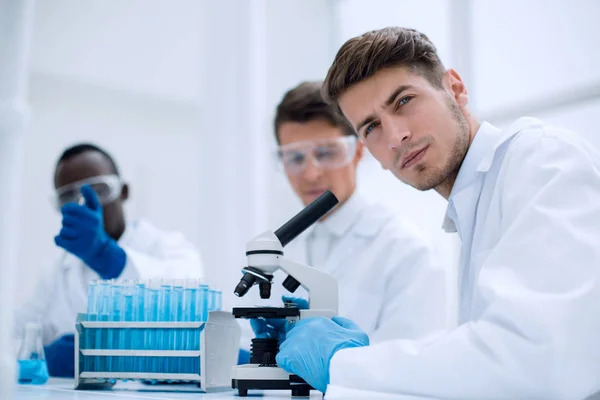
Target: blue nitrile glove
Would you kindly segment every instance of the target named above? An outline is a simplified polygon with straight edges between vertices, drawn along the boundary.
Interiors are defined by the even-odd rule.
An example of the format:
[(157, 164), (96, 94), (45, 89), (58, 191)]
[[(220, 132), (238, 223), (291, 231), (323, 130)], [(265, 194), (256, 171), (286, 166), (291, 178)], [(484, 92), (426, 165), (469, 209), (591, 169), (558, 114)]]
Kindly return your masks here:
[(56, 245), (77, 256), (104, 279), (110, 279), (117, 278), (125, 267), (126, 261), (126, 252), (105, 232), (102, 207), (93, 189), (89, 185), (85, 185), (80, 189), (86, 204), (82, 205), (74, 203), (66, 203), (61, 210), (63, 216), (61, 232), (55, 238)]
[(49, 345), (44, 347), (44, 350), (50, 376), (74, 378), (74, 334), (67, 334), (54, 341)]
[(239, 349), (238, 356), (238, 360), (237, 365), (240, 365), (249, 364), (251, 359), (249, 351), (244, 349)]
[(369, 337), (355, 323), (348, 319), (340, 317), (334, 317), (330, 319), (322, 317), (313, 317), (298, 322), (293, 329), (288, 332), (286, 339), (280, 346), (280, 350), (276, 357), (277, 364), (286, 371), (298, 375), (314, 388), (324, 393), (329, 383), (329, 369), (331, 359), (336, 352), (342, 349), (365, 346), (369, 346)]
[[(263, 318), (250, 319), (250, 323), (257, 338), (278, 338), (280, 344), (285, 340), (286, 334), (294, 324), (290, 324), (285, 318), (271, 318), (267, 319)], [(305, 299), (283, 295), (282, 298), (282, 302), (290, 301), (300, 309), (308, 309), (308, 301)]]

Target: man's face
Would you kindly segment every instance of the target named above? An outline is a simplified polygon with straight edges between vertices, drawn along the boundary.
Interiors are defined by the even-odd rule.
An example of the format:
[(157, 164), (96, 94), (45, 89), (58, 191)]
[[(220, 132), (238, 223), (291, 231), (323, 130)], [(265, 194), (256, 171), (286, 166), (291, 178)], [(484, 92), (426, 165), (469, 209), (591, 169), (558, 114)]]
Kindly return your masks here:
[(356, 186), (356, 168), (362, 156), (362, 146), (354, 136), (344, 135), (342, 130), (322, 118), (303, 123), (287, 122), (280, 125), (279, 130), (280, 146), (279, 150), (282, 163), (290, 184), (305, 206), (308, 205), (324, 192), (329, 189), (335, 194), (341, 204), (351, 196)]
[(424, 77), (404, 67), (383, 69), (373, 76), (353, 86), (341, 95), (339, 99), (340, 108), (356, 130), (368, 149), (384, 168), (391, 170), (398, 179), (420, 190), (435, 189), (447, 198), (471, 141), (469, 127), (465, 116), (468, 99), (465, 88), (457, 74), (451, 70), (444, 75), (443, 88), (436, 88)]
[[(55, 174), (55, 180), (54, 184), (56, 189), (91, 178), (115, 174), (110, 162), (100, 153), (92, 151), (87, 151), (60, 162), (58, 165)], [(120, 237), (125, 227), (123, 203), (128, 197), (128, 188), (126, 184), (121, 187), (119, 186), (119, 192), (115, 199), (103, 205), (104, 226), (107, 234), (116, 240)], [(94, 185), (90, 185), (97, 191)], [(101, 195), (106, 193), (98, 193)]]

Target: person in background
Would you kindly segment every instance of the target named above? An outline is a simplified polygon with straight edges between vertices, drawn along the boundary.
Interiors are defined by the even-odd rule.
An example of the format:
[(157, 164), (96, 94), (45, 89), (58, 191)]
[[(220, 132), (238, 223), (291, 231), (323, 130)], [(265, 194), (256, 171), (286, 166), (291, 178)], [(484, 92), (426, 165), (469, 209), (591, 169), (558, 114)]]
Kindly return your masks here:
[[(328, 189), (340, 200), (338, 206), (288, 245), (285, 250), (286, 257), (325, 271), (335, 277), (339, 286), (339, 314), (352, 319), (376, 342), (394, 338), (417, 339), (448, 329), (446, 273), (434, 260), (431, 246), (420, 232), (381, 205), (369, 203), (357, 190), (357, 169), (363, 155), (363, 148), (352, 128), (333, 107), (325, 103), (321, 94), (321, 82), (303, 82), (286, 93), (277, 108), (274, 123), (275, 138), (278, 144), (277, 158), (293, 190), (304, 205), (308, 205)], [(252, 319), (251, 324), (257, 337), (278, 337), (281, 342), (285, 335), (283, 320)], [(286, 275), (279, 270), (275, 275), (271, 299), (279, 300), (285, 291), (281, 284)], [(301, 286), (291, 297), (282, 296), (306, 308), (308, 295)]]
[(62, 226), (54, 240), (57, 246), (64, 250), (56, 262), (39, 278), (34, 293), (16, 314), (16, 332), (19, 336), (26, 323), (31, 321), (42, 322), (43, 340), (50, 375), (69, 377), (74, 375), (74, 331), (77, 313), (86, 313), (88, 284), (93, 280), (109, 280), (169, 278), (203, 278), (204, 272), (199, 251), (179, 233), (163, 231), (144, 220), (127, 220), (123, 206), (129, 195), (129, 187), (121, 178), (117, 165), (108, 153), (95, 145), (83, 143), (66, 149), (60, 157), (54, 173), (55, 207), (62, 215)]
[(368, 331), (345, 318), (312, 318), (298, 322), (287, 335), (275, 360), (284, 370), (298, 375), (331, 398), (347, 398), (353, 393), (362, 398), (373, 397), (364, 391), (431, 399), (584, 399), (600, 392), (600, 245), (600, 153), (579, 135), (530, 117), (521, 118), (501, 130), (486, 121), (479, 122), (468, 108), (469, 94), (457, 71), (445, 68), (428, 36), (412, 29), (393, 27), (365, 33), (346, 42), (339, 50), (325, 80), (323, 92), (329, 104), (340, 109), (376, 159), (402, 181), (420, 190), (434, 189), (448, 201), (444, 230), (459, 233), (462, 243), (459, 271), (459, 325), (434, 341), (417, 343), (395, 340), (369, 345)]

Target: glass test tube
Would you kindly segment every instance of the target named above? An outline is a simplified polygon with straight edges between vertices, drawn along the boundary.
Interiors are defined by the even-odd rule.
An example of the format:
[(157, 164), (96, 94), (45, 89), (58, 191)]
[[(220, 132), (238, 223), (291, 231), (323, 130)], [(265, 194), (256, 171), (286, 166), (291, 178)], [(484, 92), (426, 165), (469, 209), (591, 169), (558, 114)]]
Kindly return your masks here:
[[(143, 322), (145, 319), (145, 307), (144, 309), (146, 287), (148, 286), (149, 280), (138, 280), (135, 284), (134, 311), (134, 321), (139, 322)], [(132, 331), (134, 332), (133, 345), (136, 350), (143, 350), (146, 348), (145, 337), (145, 329), (141, 328), (136, 328)], [(134, 361), (136, 365), (135, 366), (136, 372), (143, 372), (146, 363), (145, 357), (137, 357)]]
[[(145, 320), (151, 322), (158, 322), (158, 300), (160, 284), (160, 280), (152, 280), (146, 289), (145, 296)], [(145, 329), (145, 344), (147, 350), (157, 350), (157, 329)], [(157, 364), (154, 357), (145, 357), (145, 372), (155, 372)]]
[[(96, 306), (97, 299), (96, 295), (98, 283), (95, 279), (89, 283), (88, 288), (88, 294), (87, 313), (86, 317), (87, 321), (97, 321), (97, 304)], [(86, 349), (93, 349), (95, 342), (95, 335), (96, 331), (93, 329), (86, 329), (85, 341), (84, 345)], [(90, 356), (84, 356), (84, 371), (94, 371), (94, 367), (95, 361), (94, 357)]]
[[(98, 310), (98, 321), (104, 322), (108, 322), (110, 317), (110, 289), (111, 291), (110, 281), (101, 281), (98, 287), (99, 289), (97, 293), (98, 303), (97, 302)], [(106, 328), (99, 328), (96, 332), (96, 349), (108, 349), (108, 333)], [(101, 356), (96, 356), (96, 370), (103, 372), (108, 371), (107, 357)]]
[[(124, 281), (123, 288), (121, 320), (124, 322), (132, 322), (134, 319), (134, 290), (133, 281)], [(120, 349), (133, 350), (132, 341), (131, 329), (122, 329), (120, 333)], [(123, 357), (120, 367), (123, 372), (135, 372), (133, 369), (133, 362), (132, 357)]]
[[(162, 322), (169, 322), (171, 317), (171, 310), (172, 288), (171, 284), (168, 280), (163, 280), (159, 295), (160, 310), (159, 317)], [(159, 338), (161, 350), (169, 350), (169, 337), (168, 330), (164, 329), (160, 329)], [(169, 362), (168, 357), (164, 357), (159, 363), (157, 372), (167, 373), (169, 369)]]
[[(179, 322), (182, 320), (183, 312), (183, 298), (185, 281), (181, 279), (174, 279), (173, 283), (171, 307), (171, 321), (175, 322)], [(169, 338), (169, 350), (181, 350), (182, 338), (183, 330), (179, 329), (170, 329)], [(170, 361), (169, 369), (167, 372), (175, 373), (182, 369), (178, 359)]]

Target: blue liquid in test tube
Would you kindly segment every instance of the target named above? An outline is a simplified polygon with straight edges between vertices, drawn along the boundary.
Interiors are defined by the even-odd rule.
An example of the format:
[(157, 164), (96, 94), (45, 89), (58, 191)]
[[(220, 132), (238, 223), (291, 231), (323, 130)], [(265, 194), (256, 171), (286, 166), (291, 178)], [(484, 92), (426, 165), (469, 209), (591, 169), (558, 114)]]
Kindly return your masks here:
[[(173, 287), (171, 307), (171, 321), (178, 322), (183, 321), (183, 298), (184, 282), (181, 280), (175, 280), (173, 283)], [(183, 331), (180, 329), (171, 329), (169, 333), (169, 350), (181, 350), (182, 337)], [(173, 359), (170, 363), (168, 372), (175, 373), (181, 371), (181, 366), (178, 359)]]
[[(130, 283), (123, 286), (123, 290), (121, 320), (125, 322), (132, 322), (134, 318), (134, 288)], [(133, 349), (132, 344), (132, 340), (131, 329), (122, 329), (120, 333), (120, 341), (122, 349), (131, 350)], [(121, 366), (123, 372), (135, 372), (133, 369), (133, 357), (122, 357), (123, 360)]]
[[(110, 317), (110, 301), (111, 287), (109, 281), (102, 281), (99, 286), (99, 291), (98, 296), (99, 300), (98, 307), (98, 320), (102, 322), (108, 322)], [(106, 328), (99, 328), (96, 332), (96, 349), (100, 349), (103, 350), (108, 348), (108, 333)], [(107, 365), (107, 357), (97, 355), (96, 360), (97, 371), (101, 371), (103, 372), (108, 371), (109, 365)]]
[[(158, 322), (158, 290), (149, 285), (145, 293), (145, 320), (151, 322)], [(146, 348), (149, 350), (157, 350), (157, 345), (156, 339), (157, 337), (157, 329), (145, 329), (145, 338)], [(145, 372), (156, 372), (157, 364), (153, 357), (146, 357), (145, 368)]]
[[(98, 316), (97, 311), (97, 304), (96, 306), (97, 298), (96, 294), (97, 290), (98, 282), (94, 280), (89, 283), (88, 288), (88, 292), (87, 315), (86, 317), (87, 321), (96, 321)], [(95, 341), (95, 335), (96, 331), (91, 328), (85, 330), (85, 341), (84, 345), (86, 349), (93, 349)], [(94, 371), (95, 363), (94, 357), (90, 356), (84, 356), (84, 371)]]
[[(114, 322), (121, 321), (122, 301), (123, 288), (120, 284), (114, 283), (111, 292), (111, 312), (110, 321)], [(120, 329), (109, 329), (111, 338), (110, 343), (111, 349), (120, 349), (121, 345), (120, 340)], [(122, 357), (116, 356), (112, 357), (111, 370), (114, 371), (120, 371), (122, 367), (121, 363)]]
[(221, 311), (222, 309), (222, 291), (220, 290), (216, 290), (215, 299), (215, 310), (217, 311)]
[[(140, 281), (135, 284), (134, 311), (134, 321), (139, 322), (143, 322), (145, 318), (144, 305), (145, 300), (146, 282), (144, 281)], [(134, 342), (135, 349), (145, 350), (146, 347), (144, 329), (140, 328), (135, 328)], [(136, 372), (143, 372), (145, 365), (145, 357), (136, 357), (135, 364)]]
[[(160, 291), (159, 298), (160, 308), (159, 317), (161, 322), (169, 322), (171, 318), (171, 310), (172, 288), (170, 283), (163, 282)], [(169, 330), (165, 329), (160, 329), (159, 336), (160, 350), (169, 350)], [(166, 357), (160, 361), (157, 372), (167, 373), (169, 369), (169, 362), (168, 357)]]

